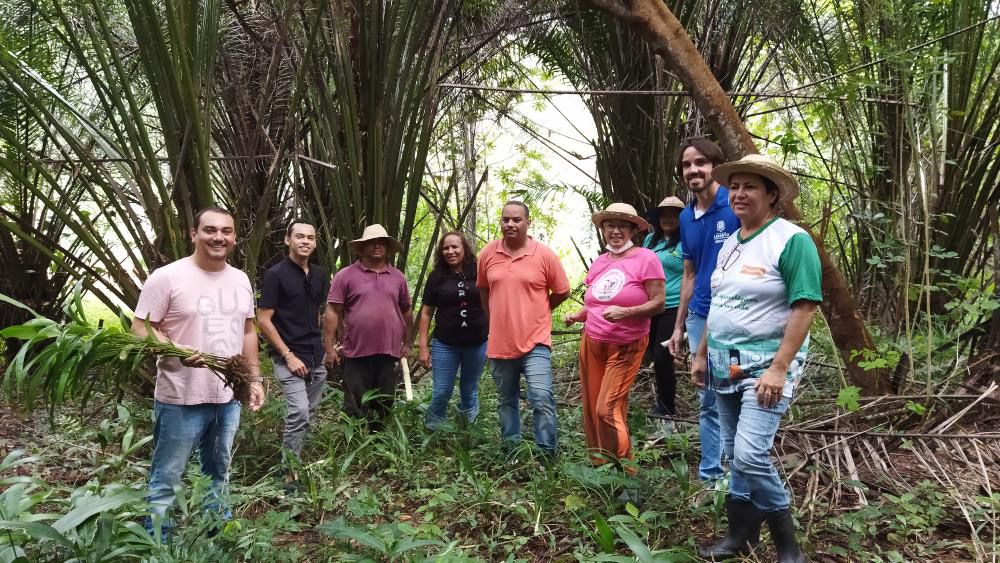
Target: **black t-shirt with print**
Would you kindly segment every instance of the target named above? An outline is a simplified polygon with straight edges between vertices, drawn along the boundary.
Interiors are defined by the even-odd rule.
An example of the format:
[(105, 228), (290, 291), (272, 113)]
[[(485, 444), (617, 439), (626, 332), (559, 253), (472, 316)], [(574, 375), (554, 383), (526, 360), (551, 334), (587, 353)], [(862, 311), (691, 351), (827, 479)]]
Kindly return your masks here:
[(476, 287), (476, 275), (474, 267), (470, 272), (457, 273), (450, 270), (446, 272), (434, 269), (429, 276), (423, 295), (422, 303), (426, 305), (436, 307), (434, 338), (445, 344), (456, 346), (472, 346), (481, 344), (487, 339), (488, 325), (481, 301), (479, 291)]

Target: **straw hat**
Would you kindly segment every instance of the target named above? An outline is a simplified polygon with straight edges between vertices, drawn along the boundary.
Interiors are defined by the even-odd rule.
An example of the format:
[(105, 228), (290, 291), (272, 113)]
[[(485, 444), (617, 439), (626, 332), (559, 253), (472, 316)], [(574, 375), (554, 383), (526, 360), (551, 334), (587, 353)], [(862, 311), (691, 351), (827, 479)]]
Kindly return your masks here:
[(669, 208), (673, 208), (684, 209), (686, 206), (682, 200), (675, 196), (669, 196), (664, 199), (658, 204), (657, 209)]
[(389, 248), (389, 253), (394, 253), (402, 251), (402, 245), (395, 239), (390, 236), (382, 225), (378, 224), (372, 224), (365, 228), (362, 236), (358, 239), (352, 240), (349, 244), (351, 251), (355, 254), (360, 254), (363, 243), (372, 240), (381, 239), (385, 239)]
[(785, 203), (794, 199), (799, 193), (799, 186), (794, 177), (784, 168), (765, 155), (755, 154), (749, 154), (738, 160), (715, 166), (712, 171), (712, 176), (715, 181), (724, 186), (729, 186), (731, 175), (739, 173), (749, 173), (768, 178), (777, 185), (779, 192), (779, 198), (777, 203)]
[(648, 222), (637, 214), (633, 206), (625, 203), (611, 203), (605, 210), (592, 214), (592, 223), (600, 229), (604, 221), (612, 219), (618, 219), (631, 222), (636, 226), (639, 231), (643, 231), (648, 230), (650, 226)]

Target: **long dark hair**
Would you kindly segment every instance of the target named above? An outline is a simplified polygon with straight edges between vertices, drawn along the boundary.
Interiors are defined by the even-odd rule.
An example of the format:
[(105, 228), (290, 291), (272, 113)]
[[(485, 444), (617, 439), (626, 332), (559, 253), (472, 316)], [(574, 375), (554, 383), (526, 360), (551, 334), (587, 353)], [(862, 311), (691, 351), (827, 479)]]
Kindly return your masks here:
[(656, 212), (652, 215), (650, 223), (652, 227), (652, 231), (653, 235), (647, 248), (653, 249), (661, 240), (666, 240), (668, 250), (675, 248), (680, 241), (680, 230), (679, 226), (668, 238), (660, 225), (659, 219), (660, 215), (665, 208), (656, 208)]
[(438, 240), (435, 255), (434, 271), (446, 274), (450, 271), (450, 267), (444, 258), (443, 251), (443, 244), (446, 238), (450, 236), (456, 236), (460, 238), (464, 253), (462, 267), (462, 271), (467, 275), (471, 275), (475, 274), (477, 264), (475, 252), (468, 240), (462, 232), (456, 230), (452, 230), (443, 234)]

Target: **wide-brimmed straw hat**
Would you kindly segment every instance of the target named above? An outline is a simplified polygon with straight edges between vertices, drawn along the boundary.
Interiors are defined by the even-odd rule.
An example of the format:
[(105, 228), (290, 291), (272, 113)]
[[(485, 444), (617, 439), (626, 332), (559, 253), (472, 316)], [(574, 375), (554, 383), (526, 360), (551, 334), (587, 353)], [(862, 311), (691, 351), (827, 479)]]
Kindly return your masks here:
[(593, 214), (592, 219), (593, 224), (600, 228), (603, 222), (612, 219), (618, 219), (628, 221), (633, 223), (639, 231), (644, 231), (649, 229), (650, 225), (646, 220), (639, 216), (633, 206), (625, 203), (613, 203), (604, 210)]
[(365, 228), (362, 236), (358, 239), (350, 241), (349, 246), (351, 250), (354, 254), (360, 254), (361, 248), (365, 242), (378, 239), (385, 239), (389, 248), (389, 253), (396, 253), (402, 251), (402, 245), (395, 239), (390, 236), (382, 225), (378, 224), (372, 224)]
[(657, 209), (672, 208), (683, 209), (687, 206), (682, 200), (675, 196), (669, 196), (664, 199), (658, 204)]
[(712, 171), (712, 177), (721, 185), (728, 186), (733, 174), (742, 173), (749, 173), (768, 178), (778, 187), (779, 193), (778, 203), (785, 203), (794, 199), (799, 193), (799, 185), (791, 173), (768, 157), (760, 154), (749, 154), (738, 160), (715, 166)]

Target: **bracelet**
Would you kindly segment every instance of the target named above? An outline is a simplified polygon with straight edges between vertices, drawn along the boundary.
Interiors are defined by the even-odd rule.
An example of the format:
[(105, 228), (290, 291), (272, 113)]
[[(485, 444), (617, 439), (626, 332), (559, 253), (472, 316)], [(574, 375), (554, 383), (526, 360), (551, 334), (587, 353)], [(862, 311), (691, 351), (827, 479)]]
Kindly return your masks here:
[(283, 358), (281, 359), (286, 359), (289, 354), (292, 354), (292, 350), (289, 348), (281, 357)]

